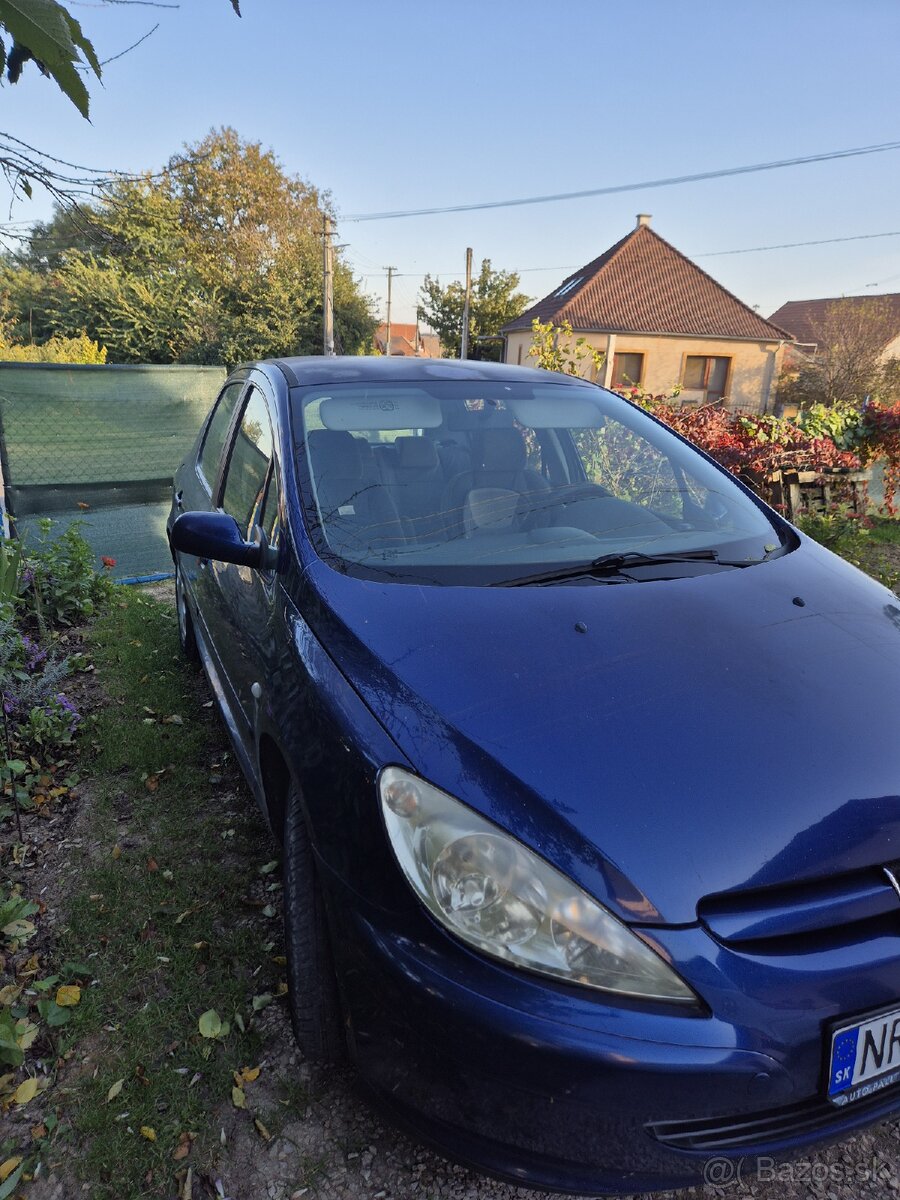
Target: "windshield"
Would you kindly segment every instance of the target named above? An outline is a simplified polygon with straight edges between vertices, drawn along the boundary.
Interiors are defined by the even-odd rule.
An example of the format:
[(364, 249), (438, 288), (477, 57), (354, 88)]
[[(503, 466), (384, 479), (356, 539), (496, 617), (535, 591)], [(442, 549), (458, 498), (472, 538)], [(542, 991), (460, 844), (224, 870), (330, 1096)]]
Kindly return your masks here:
[(323, 385), (292, 390), (294, 432), (306, 519), (319, 554), (344, 573), (410, 583), (489, 584), (591, 562), (601, 555), (634, 552), (656, 556), (710, 549), (731, 561), (760, 561), (780, 545), (781, 538), (765, 514), (732, 480), (648, 416), (615, 395), (594, 386), (548, 381), (535, 371), (535, 383), (484, 381), (422, 381)]

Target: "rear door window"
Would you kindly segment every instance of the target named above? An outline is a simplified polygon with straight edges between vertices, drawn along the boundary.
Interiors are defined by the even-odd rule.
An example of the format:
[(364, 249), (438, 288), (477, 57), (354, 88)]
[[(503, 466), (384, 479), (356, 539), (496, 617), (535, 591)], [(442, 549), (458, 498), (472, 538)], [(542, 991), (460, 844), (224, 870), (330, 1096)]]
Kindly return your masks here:
[(236, 407), (245, 386), (245, 381), (238, 381), (227, 385), (220, 395), (208, 425), (199, 456), (199, 467), (211, 493), (215, 482), (217, 469)]
[(249, 393), (232, 446), (227, 468), (222, 505), (223, 510), (234, 517), (242, 530), (247, 530), (266, 482), (273, 451), (273, 435), (267, 407), (261, 392), (253, 386)]

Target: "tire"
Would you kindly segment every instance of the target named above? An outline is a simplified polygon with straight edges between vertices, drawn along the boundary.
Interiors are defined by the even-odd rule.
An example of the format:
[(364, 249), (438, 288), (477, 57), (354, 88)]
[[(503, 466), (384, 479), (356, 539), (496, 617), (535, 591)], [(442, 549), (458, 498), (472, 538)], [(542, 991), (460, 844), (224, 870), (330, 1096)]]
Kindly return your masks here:
[(337, 1062), (346, 1057), (341, 1008), (321, 887), (318, 881), (305, 818), (297, 789), (292, 784), (287, 797), (283, 852), (283, 894), (289, 1006), (295, 1039), (305, 1058), (313, 1062)]
[(180, 649), (188, 661), (194, 663), (199, 663), (200, 659), (192, 618), (187, 603), (182, 573), (180, 565), (176, 563), (175, 572), (175, 599)]

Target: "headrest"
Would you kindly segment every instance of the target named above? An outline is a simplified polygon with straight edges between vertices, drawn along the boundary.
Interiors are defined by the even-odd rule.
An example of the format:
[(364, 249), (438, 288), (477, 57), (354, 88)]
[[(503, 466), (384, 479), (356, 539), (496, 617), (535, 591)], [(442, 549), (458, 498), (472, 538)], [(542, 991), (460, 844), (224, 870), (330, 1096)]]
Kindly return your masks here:
[(314, 474), (317, 480), (327, 476), (345, 479), (360, 479), (363, 475), (362, 443), (348, 432), (332, 430), (310, 430), (307, 436), (307, 441)]
[(482, 444), (482, 467), (487, 470), (519, 470), (525, 467), (527, 459), (525, 443), (521, 434), (516, 428), (484, 429), (481, 434)]
[(483, 529), (493, 533), (512, 527), (520, 499), (519, 492), (498, 488), (482, 488), (470, 490), (466, 498), (463, 515), (465, 528), (467, 535)]
[(398, 460), (397, 465), (401, 468), (415, 468), (419, 469), (439, 467), (439, 459), (437, 450), (433, 442), (426, 437), (414, 436), (402, 436), (395, 439), (394, 444), (398, 453)]

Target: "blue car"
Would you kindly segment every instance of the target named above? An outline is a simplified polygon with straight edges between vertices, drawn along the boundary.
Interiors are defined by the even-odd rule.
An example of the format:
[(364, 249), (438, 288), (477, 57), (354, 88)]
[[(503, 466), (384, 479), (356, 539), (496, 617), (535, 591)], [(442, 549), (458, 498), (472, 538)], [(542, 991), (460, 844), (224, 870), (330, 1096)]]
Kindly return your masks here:
[(711, 1161), (785, 1154), (841, 1137), (900, 1108), (900, 610), (894, 594), (806, 538), (724, 470), (652, 417), (614, 394), (575, 378), (505, 365), (391, 358), (298, 358), (259, 363), (233, 372), (175, 480), (170, 528), (182, 649), (201, 660), (256, 800), (282, 849), (290, 1005), (297, 1041), (310, 1060), (348, 1055), (383, 1111), (450, 1156), (519, 1183), (568, 1191), (636, 1191), (695, 1184)]

